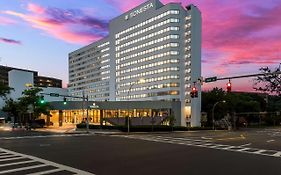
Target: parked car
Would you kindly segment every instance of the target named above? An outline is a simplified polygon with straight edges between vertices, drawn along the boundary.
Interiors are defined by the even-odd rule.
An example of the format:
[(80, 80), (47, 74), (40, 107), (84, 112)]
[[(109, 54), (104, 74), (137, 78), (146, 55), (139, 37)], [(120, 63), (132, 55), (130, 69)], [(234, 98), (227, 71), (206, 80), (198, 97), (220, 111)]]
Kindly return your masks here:
[(38, 120), (34, 120), (28, 123), (27, 122), (26, 129), (29, 130), (39, 128), (43, 128), (45, 125), (46, 124), (44, 119), (36, 119)]

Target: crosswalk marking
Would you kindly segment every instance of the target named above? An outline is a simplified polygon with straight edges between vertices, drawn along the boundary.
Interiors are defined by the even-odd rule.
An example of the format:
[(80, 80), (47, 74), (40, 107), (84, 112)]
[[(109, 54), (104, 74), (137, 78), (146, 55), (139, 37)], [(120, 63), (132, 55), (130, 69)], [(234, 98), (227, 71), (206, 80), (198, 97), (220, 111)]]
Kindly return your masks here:
[(39, 165), (29, 166), (28, 167), (16, 168), (8, 170), (0, 171), (0, 174), (4, 174), (14, 172), (18, 172), (19, 171), (31, 169), (43, 167), (48, 165), (42, 164)]
[(175, 144), (191, 146), (202, 147), (206, 148), (223, 150), (227, 151), (245, 153), (258, 155), (265, 156), (281, 158), (281, 151), (273, 150), (269, 150), (261, 149), (246, 147), (244, 147), (249, 145), (237, 146), (216, 143), (210, 140), (203, 140), (184, 138), (163, 136), (145, 135), (146, 136), (140, 135), (110, 135), (113, 137), (123, 137), (131, 139), (137, 139), (149, 141), (164, 143)]
[(43, 175), (53, 173), (55, 173), (63, 170), (58, 169), (54, 169), (52, 170), (48, 170), (40, 172), (33, 173), (27, 174), (30, 175)]
[(0, 156), (5, 155), (10, 155), (8, 153), (2, 152), (4, 153), (0, 153)]
[(23, 158), (18, 156), (16, 157), (3, 159), (0, 159), (0, 163), (3, 161), (7, 161), (19, 159)]
[[(10, 155), (8, 156), (4, 156), (0, 157), (0, 167), (2, 170), (0, 169), (0, 174), (15, 173), (20, 173), (25, 171), (29, 171), (31, 172), (27, 172), (31, 175), (41, 175), (53, 173), (66, 171), (70, 173), (81, 175), (94, 175), (94, 174), (81, 170), (67, 166), (53, 162), (40, 158), (24, 154), (19, 153), (9, 150), (2, 148), (0, 148), (0, 152), (3, 153)], [(17, 168), (13, 168), (12, 166), (17, 166)], [(9, 162), (9, 161), (13, 161), (14, 162)]]
[(14, 155), (2, 155), (4, 156), (0, 156), (0, 159), (7, 158), (17, 157)]
[(1, 164), (0, 167), (2, 167), (14, 165), (18, 165), (23, 164), (37, 162), (33, 160), (30, 160), (28, 161), (17, 162), (11, 163)]

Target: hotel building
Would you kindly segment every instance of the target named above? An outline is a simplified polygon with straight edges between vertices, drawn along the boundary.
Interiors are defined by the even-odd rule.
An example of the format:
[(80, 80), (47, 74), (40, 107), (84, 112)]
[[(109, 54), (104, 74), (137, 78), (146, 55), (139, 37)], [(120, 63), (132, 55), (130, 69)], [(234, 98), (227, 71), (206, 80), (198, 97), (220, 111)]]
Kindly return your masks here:
[[(201, 14), (197, 7), (193, 5), (189, 5), (184, 7), (179, 3), (170, 3), (163, 5), (159, 0), (150, 0), (123, 14), (113, 19), (109, 23), (109, 35), (105, 38), (77, 50), (69, 54), (69, 91), (70, 95), (80, 96), (84, 93), (89, 96), (89, 101), (122, 101), (122, 105), (126, 102), (130, 105), (130, 101), (163, 101), (180, 102), (180, 109), (175, 117), (177, 125), (186, 126), (187, 122), (192, 126), (200, 126), (201, 110), (201, 86), (200, 82), (201, 72)], [(191, 90), (194, 86), (199, 90), (198, 98), (191, 98), (190, 94)]]

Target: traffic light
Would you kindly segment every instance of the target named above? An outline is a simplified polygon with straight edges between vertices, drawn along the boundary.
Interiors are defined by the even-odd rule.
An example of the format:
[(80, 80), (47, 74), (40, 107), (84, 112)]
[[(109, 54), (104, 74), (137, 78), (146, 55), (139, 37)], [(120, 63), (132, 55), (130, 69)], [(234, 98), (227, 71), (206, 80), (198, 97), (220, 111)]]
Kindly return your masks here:
[(64, 98), (63, 103), (65, 106), (67, 104), (67, 100), (65, 96)]
[(44, 97), (45, 96), (41, 95), (39, 100), (40, 104), (44, 104), (45, 102)]
[(230, 81), (226, 84), (227, 86), (227, 92), (230, 93), (231, 91), (231, 86), (232, 86)]
[(196, 87), (193, 87), (190, 94), (191, 96), (191, 98), (197, 98), (198, 96), (198, 89), (197, 91)]

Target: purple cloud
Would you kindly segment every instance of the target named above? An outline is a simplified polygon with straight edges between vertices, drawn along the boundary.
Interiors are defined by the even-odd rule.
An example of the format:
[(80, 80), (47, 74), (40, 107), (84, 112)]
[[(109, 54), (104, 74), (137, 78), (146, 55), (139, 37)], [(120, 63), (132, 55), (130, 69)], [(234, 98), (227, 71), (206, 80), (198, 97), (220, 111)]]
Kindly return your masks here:
[(0, 37), (0, 42), (11, 44), (21, 45), (22, 44), (21, 41), (19, 41), (11, 39), (4, 38)]
[(13, 11), (5, 11), (6, 14), (16, 16), (22, 19), (27, 22), (33, 27), (44, 31), (54, 37), (70, 43), (88, 44), (92, 42), (100, 39), (108, 35), (108, 21), (100, 19), (96, 17), (90, 16), (86, 14), (81, 10), (77, 9), (70, 9), (66, 10), (57, 8), (52, 8), (50, 7), (46, 8), (32, 3), (28, 5), (28, 9), (29, 13), (26, 14)]

